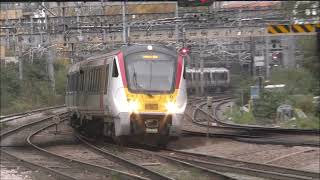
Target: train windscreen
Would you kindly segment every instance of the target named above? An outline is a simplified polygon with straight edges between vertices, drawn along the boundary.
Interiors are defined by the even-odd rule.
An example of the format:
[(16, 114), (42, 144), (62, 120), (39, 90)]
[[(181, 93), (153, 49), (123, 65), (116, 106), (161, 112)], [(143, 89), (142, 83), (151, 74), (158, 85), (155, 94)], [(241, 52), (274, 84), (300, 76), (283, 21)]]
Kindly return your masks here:
[(176, 67), (176, 58), (172, 56), (166, 54), (155, 52), (139, 52), (137, 53), (130, 54), (125, 57), (126, 74), (128, 82), (128, 87), (130, 91), (135, 92), (160, 93), (166, 93), (174, 91), (174, 86)]

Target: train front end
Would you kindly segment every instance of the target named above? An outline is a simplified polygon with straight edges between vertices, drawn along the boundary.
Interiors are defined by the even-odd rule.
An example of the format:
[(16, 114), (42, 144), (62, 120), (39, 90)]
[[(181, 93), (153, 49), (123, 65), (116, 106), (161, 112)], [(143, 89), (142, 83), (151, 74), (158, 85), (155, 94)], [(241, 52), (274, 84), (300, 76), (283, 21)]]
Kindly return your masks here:
[[(125, 98), (117, 102), (120, 116), (119, 122), (115, 122), (116, 135), (131, 135), (154, 136), (164, 137), (179, 136), (181, 129), (181, 122), (184, 117), (184, 113), (187, 103), (187, 97), (185, 76), (184, 69), (184, 61), (183, 56), (179, 54), (175, 51), (162, 46), (144, 45), (135, 45), (124, 49), (118, 55), (119, 64), (121, 73)], [(114, 100), (119, 100), (115, 96)]]

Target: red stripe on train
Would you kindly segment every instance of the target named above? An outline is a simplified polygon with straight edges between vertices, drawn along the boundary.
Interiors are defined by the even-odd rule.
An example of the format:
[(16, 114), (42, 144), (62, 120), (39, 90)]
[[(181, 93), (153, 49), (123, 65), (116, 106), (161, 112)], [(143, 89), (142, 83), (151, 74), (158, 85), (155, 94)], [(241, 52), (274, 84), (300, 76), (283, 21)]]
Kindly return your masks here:
[(122, 79), (123, 83), (123, 85), (126, 89), (127, 85), (126, 75), (124, 63), (123, 53), (120, 51), (117, 56), (118, 58), (119, 66)]
[(182, 56), (179, 55), (178, 58), (177, 66), (176, 77), (176, 89), (179, 89), (181, 77), (182, 72), (182, 68), (183, 60)]

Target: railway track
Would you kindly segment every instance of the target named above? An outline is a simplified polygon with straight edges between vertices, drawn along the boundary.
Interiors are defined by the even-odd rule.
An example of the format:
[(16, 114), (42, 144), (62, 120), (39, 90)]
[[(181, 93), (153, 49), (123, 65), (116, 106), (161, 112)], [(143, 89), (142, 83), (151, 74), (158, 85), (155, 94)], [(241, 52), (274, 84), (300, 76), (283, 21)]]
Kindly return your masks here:
[(108, 167), (106, 167), (87, 162), (81, 160), (77, 160), (73, 158), (64, 157), (58, 153), (47, 150), (37, 145), (35, 144), (37, 143), (32, 142), (33, 137), (45, 130), (55, 125), (55, 123), (53, 123), (40, 129), (34, 132), (28, 136), (27, 141), (31, 146), (41, 152), (46, 157), (48, 157), (61, 162), (65, 165), (63, 166), (68, 166), (68, 168), (64, 167), (63, 168), (59, 168), (59, 171), (63, 171), (64, 174), (68, 174), (69, 176), (74, 177), (77, 179), (112, 179), (115, 177), (122, 179), (142, 179), (144, 180), (149, 179), (138, 175), (134, 174)]
[(291, 180), (319, 179), (320, 177), (319, 173), (304, 171), (282, 167), (268, 165), (236, 160), (215, 156), (210, 156), (202, 154), (186, 152), (175, 150), (170, 149), (161, 152), (179, 160), (183, 160), (189, 163), (197, 165), (203, 167), (213, 169), (217, 171), (238, 173), (256, 177), (264, 178), (268, 179)]
[(15, 120), (21, 118), (29, 116), (32, 114), (41, 112), (49, 110), (61, 108), (66, 106), (64, 105), (59, 105), (61, 106), (57, 106), (41, 108), (33, 110), (20, 113), (16, 113), (4, 116), (1, 116), (0, 119), (0, 123), (4, 123), (6, 122)]
[(173, 179), (169, 177), (161, 174), (157, 172), (150, 170), (146, 168), (141, 165), (135, 163), (120, 156), (116, 155), (116, 153), (109, 152), (106, 150), (91, 143), (92, 140), (87, 140), (89, 139), (79, 134), (77, 134), (76, 137), (84, 144), (94, 151), (102, 155), (107, 158), (120, 163), (122, 165), (128, 168), (135, 169), (133, 170), (137, 171), (141, 173), (142, 171), (144, 175), (151, 179), (164, 179), (166, 180), (171, 179), (169, 180)]
[[(3, 141), (10, 136), (15, 135), (20, 131), (29, 131), (33, 128), (36, 127), (40, 127), (41, 122), (43, 126), (43, 123), (47, 124), (51, 121), (54, 116), (48, 116), (50, 117), (43, 118), (39, 120), (28, 123), (10, 130), (10, 131), (5, 132), (0, 135), (1, 139), (1, 146), (0, 151), (1, 155), (3, 155), (15, 160), (15, 161), (19, 162), (24, 166), (31, 169), (36, 170), (40, 170), (49, 174), (50, 174), (59, 179), (74, 179), (73, 177), (57, 171), (52, 168), (44, 166), (35, 161), (28, 159), (25, 158), (25, 152), (27, 148), (20, 148), (20, 149), (8, 147), (4, 147), (3, 145)], [(64, 114), (60, 114), (61, 117)]]
[[(187, 109), (185, 114), (187, 115), (186, 121), (190, 121), (198, 127), (197, 131), (191, 130), (197, 128), (185, 128), (184, 131), (185, 134), (202, 136), (206, 136), (208, 124), (210, 125), (209, 136), (222, 137), (233, 138), (244, 141), (258, 143), (266, 143), (275, 144), (292, 145), (315, 146), (319, 146), (319, 130), (290, 129), (275, 128), (247, 125), (232, 124), (224, 122), (218, 118), (217, 112), (219, 111), (220, 106), (226, 103), (230, 102), (231, 98), (223, 96), (224, 97), (216, 97), (213, 103), (218, 103), (214, 108), (214, 114), (212, 114), (205, 109), (206, 102), (204, 98), (197, 98), (194, 100), (192, 100)], [(209, 123), (207, 122), (209, 117)], [(203, 129), (198, 129), (201, 127)]]
[[(168, 156), (163, 155), (149, 151), (141, 150), (136, 149), (132, 148), (121, 147), (113, 144), (108, 143), (104, 143), (104, 145), (96, 145), (90, 142), (85, 138), (78, 136), (79, 139), (85, 144), (96, 151), (102, 154), (108, 158), (116, 159), (119, 160), (127, 166), (144, 172), (149, 175), (150, 179), (231, 179), (238, 179), (211, 169), (206, 168), (195, 165), (182, 160), (175, 159)], [(117, 149), (115, 154), (114, 149)]]
[[(32, 140), (36, 135), (45, 130), (57, 124), (52, 119), (57, 115), (48, 116), (48, 117), (19, 126), (1, 134), (1, 148), (0, 150), (1, 154), (20, 163), (24, 166), (32, 170), (45, 172), (53, 176), (58, 179), (112, 179), (116, 178), (125, 179), (148, 179), (141, 176), (120, 171), (115, 169), (104, 167), (98, 166), (94, 164), (87, 163), (64, 157), (57, 154), (52, 153), (37, 145)], [(11, 141), (16, 138), (10, 136), (17, 136), (21, 139), (22, 137), (24, 141), (26, 141), (24, 145), (19, 147), (8, 145), (12, 147), (7, 147), (5, 141)], [(66, 116), (69, 112), (66, 112), (59, 115), (62, 121), (66, 120)], [(26, 139), (20, 134), (28, 135)]]

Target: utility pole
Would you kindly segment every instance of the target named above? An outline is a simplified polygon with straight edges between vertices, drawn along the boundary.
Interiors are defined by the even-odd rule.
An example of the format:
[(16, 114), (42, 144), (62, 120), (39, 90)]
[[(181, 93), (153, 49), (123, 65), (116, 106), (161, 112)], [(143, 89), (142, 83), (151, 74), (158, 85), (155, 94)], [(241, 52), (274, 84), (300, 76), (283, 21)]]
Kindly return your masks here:
[(266, 64), (265, 63), (266, 68), (266, 80), (268, 80), (270, 75), (269, 68), (269, 37), (267, 34), (265, 37), (266, 54), (265, 58)]
[(254, 61), (255, 53), (255, 42), (252, 36), (250, 36), (250, 49), (251, 53), (250, 51), (251, 56), (251, 60), (250, 69), (251, 76), (254, 76), (255, 74), (255, 65)]
[(205, 50), (205, 45), (204, 43), (206, 42), (202, 42), (200, 45), (200, 91), (202, 95), (204, 92), (204, 78), (203, 74), (204, 66), (203, 51)]
[(22, 51), (22, 47), (23, 46), (19, 45), (18, 44), (19, 44), (18, 39), (16, 36), (17, 41), (16, 39), (17, 46), (18, 45), (18, 55), (19, 67), (19, 80), (21, 80), (22, 82), (23, 78), (23, 66)]
[(51, 84), (52, 92), (53, 90), (53, 95), (55, 95), (55, 84), (54, 69), (53, 63), (55, 56), (54, 52), (53, 54), (53, 49), (48, 49), (47, 52), (47, 57), (48, 71), (49, 79)]
[[(56, 55), (52, 52), (55, 50), (49, 48), (53, 48), (51, 46), (51, 37), (50, 32), (48, 28), (48, 15), (49, 14), (45, 13), (45, 17), (46, 29), (48, 39), (48, 43), (46, 43), (47, 47), (47, 66), (48, 74), (52, 90), (54, 97), (55, 95), (55, 85), (54, 68), (53, 63), (55, 56)], [(60, 17), (60, 14), (59, 15)]]
[[(177, 22), (175, 25), (176, 42), (177, 46), (178, 45), (179, 39), (179, 27)], [(175, 18), (176, 17), (177, 19), (179, 15), (178, 12), (178, 2), (176, 2)]]
[(126, 0), (122, 2), (122, 14), (123, 30), (123, 42), (126, 46), (127, 44), (127, 40), (126, 25)]

